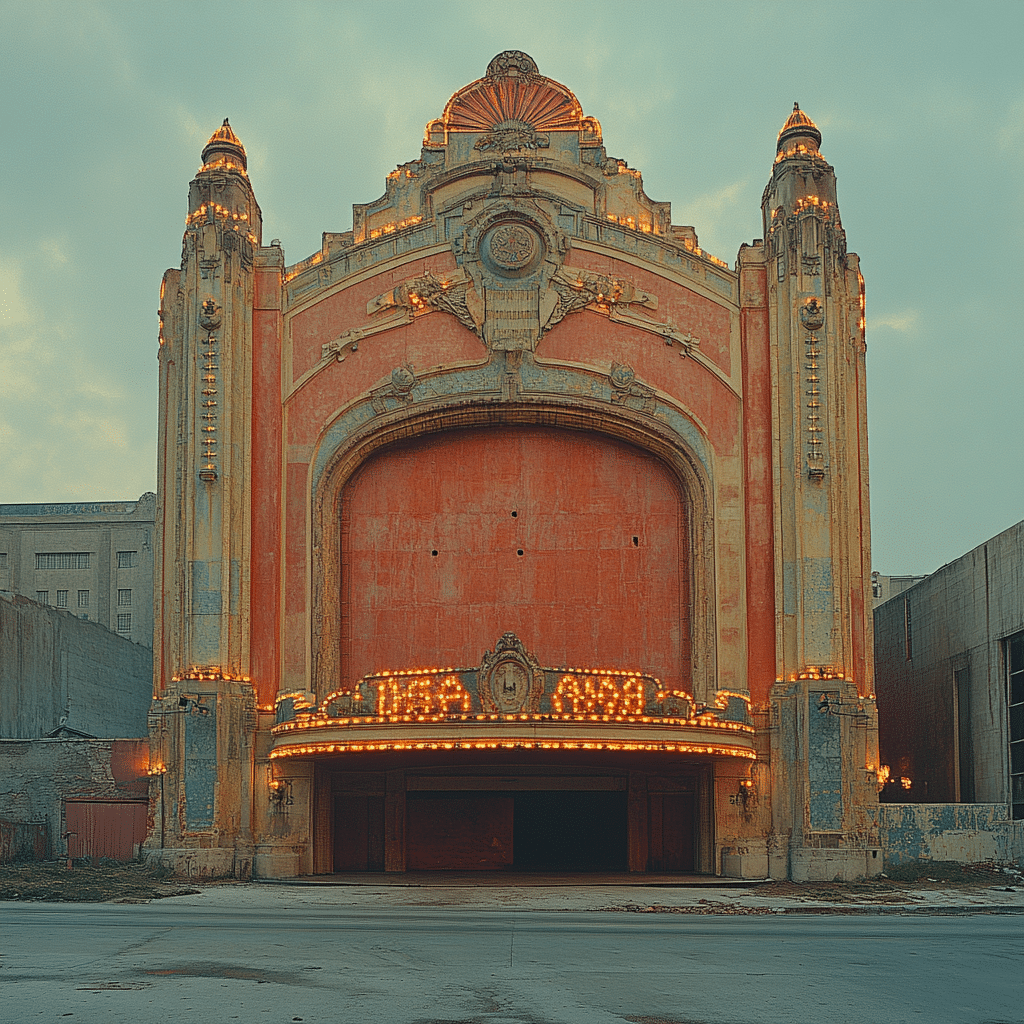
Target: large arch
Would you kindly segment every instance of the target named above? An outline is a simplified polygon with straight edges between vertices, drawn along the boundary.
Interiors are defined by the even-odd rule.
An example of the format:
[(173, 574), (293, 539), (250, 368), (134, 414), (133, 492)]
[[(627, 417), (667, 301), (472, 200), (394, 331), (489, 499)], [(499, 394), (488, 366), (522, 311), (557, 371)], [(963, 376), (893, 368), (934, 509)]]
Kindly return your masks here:
[(710, 476), (698, 454), (663, 420), (629, 409), (578, 398), (570, 402), (547, 398), (542, 400), (493, 402), (468, 400), (461, 403), (399, 409), (366, 422), (350, 432), (326, 431), (316, 460), (320, 469), (312, 481), (310, 585), (311, 593), (309, 630), (312, 660), (312, 686), (319, 700), (337, 688), (342, 678), (342, 579), (344, 554), (342, 536), (343, 497), (347, 485), (372, 456), (381, 450), (432, 435), (500, 426), (552, 428), (616, 439), (654, 457), (678, 484), (685, 532), (689, 602), (685, 632), (690, 640), (687, 673), (696, 700), (711, 703), (716, 689), (716, 652), (713, 502)]

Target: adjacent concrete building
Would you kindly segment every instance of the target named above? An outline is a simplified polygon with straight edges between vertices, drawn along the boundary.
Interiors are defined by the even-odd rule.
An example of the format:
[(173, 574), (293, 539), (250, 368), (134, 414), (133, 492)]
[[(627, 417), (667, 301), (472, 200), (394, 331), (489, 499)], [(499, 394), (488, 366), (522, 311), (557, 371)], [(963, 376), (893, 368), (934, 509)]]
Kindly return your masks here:
[(44, 504), (0, 504), (0, 591), (9, 591), (66, 611), (82, 619), (99, 623), (129, 640), (153, 647), (153, 547), (156, 495), (148, 492), (135, 501)]
[(703, 251), (694, 228), (672, 223), (670, 204), (647, 197), (639, 171), (605, 152), (600, 123), (525, 54), (507, 50), (427, 124), (419, 157), (391, 171), (382, 197), (354, 208), (352, 229), (325, 233), (321, 250), (290, 266), (278, 241), (265, 246), (243, 146), (226, 121), (211, 137), (190, 190), (181, 265), (164, 276), (161, 299), (154, 715), (151, 855), (194, 871), (283, 876), (337, 870), (496, 867), (700, 871), (744, 876), (855, 877), (878, 870), (864, 354), (864, 288), (857, 257), (848, 251), (820, 131), (797, 106), (767, 149), (760, 233), (730, 265)]
[(888, 802), (975, 802), (1001, 805), (1015, 819), (1024, 819), (1024, 525), (1022, 521), (883, 603), (874, 610), (880, 750), (889, 777), (881, 798)]
[[(83, 621), (74, 614), (12, 594), (0, 594), (0, 854), (38, 856), (110, 856), (125, 860), (137, 854), (147, 830), (149, 746), (146, 736), (151, 697), (152, 649), (116, 635), (98, 623)], [(32, 833), (37, 840), (27, 845), (16, 840)]]
[(927, 577), (922, 575), (887, 576), (877, 572), (872, 572), (871, 576), (872, 588), (872, 605), (875, 607), (894, 596), (901, 593)]

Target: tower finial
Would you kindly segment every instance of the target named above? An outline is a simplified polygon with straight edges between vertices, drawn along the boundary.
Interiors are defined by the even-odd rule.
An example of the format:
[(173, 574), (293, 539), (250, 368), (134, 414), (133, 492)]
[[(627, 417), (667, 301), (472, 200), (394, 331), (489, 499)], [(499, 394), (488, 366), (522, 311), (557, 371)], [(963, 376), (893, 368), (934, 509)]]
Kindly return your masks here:
[(821, 133), (810, 117), (800, 108), (798, 102), (794, 102), (793, 111), (788, 118), (778, 136), (778, 152), (782, 153), (784, 148), (788, 149), (801, 144), (807, 149), (817, 151), (821, 141)]
[(216, 165), (240, 170), (245, 173), (247, 165), (246, 153), (243, 145), (229, 124), (229, 119), (225, 118), (220, 126), (211, 136), (202, 152), (202, 157), (204, 169)]

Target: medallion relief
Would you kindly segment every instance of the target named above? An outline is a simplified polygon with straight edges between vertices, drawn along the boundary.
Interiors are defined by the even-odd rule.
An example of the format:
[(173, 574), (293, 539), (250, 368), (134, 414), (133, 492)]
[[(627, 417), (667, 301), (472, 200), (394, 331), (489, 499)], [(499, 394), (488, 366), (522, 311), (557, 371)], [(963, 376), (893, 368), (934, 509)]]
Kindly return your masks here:
[(478, 692), (483, 710), (487, 712), (506, 714), (538, 711), (544, 690), (544, 674), (537, 661), (513, 632), (505, 632), (496, 644), (494, 651), (485, 651), (478, 674)]

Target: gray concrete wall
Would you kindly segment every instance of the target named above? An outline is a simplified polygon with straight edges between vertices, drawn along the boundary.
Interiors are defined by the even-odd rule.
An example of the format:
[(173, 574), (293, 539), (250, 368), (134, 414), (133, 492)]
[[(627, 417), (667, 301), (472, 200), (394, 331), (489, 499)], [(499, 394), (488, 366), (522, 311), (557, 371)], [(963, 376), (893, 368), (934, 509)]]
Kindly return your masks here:
[[(1022, 521), (881, 605), (874, 610), (876, 683), (881, 764), (889, 765), (894, 781), (888, 785), (881, 799), (929, 803), (965, 800), (1004, 804), (1009, 798), (1006, 638), (1024, 629), (1024, 525)], [(965, 688), (958, 698), (954, 684), (958, 671)], [(960, 713), (970, 722), (962, 734), (957, 724)], [(911, 643), (908, 653), (906, 619), (909, 607)], [(905, 791), (899, 781), (902, 776), (911, 781), (911, 788)], [(973, 795), (968, 783), (973, 774)]]
[(879, 837), (886, 867), (921, 860), (952, 861), (966, 864), (987, 862), (1024, 864), (1024, 822), (1009, 820), (1005, 804), (884, 804), (879, 806)]
[(148, 735), (147, 718), (152, 692), (152, 649), (123, 639), (98, 623), (83, 621), (68, 613), (12, 594), (0, 594), (0, 739), (35, 739), (49, 734), (62, 727), (96, 738), (141, 737)]
[(47, 856), (59, 856), (65, 852), (61, 837), (65, 831), (64, 818), (65, 802), (70, 799), (107, 800), (144, 800), (148, 794), (149, 745), (146, 739), (81, 740), (53, 739), (19, 740), (0, 739), (0, 817), (12, 822), (47, 822), (50, 846)]

